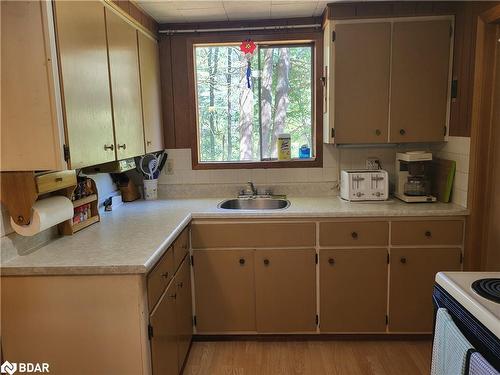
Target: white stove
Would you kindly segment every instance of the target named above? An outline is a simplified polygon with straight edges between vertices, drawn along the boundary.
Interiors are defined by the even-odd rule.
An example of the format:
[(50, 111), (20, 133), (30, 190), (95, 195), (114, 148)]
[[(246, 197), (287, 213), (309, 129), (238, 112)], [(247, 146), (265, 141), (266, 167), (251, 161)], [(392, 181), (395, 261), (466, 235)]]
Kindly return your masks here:
[(500, 303), (488, 299), (480, 295), (472, 289), (472, 285), (475, 281), (483, 279), (491, 279), (493, 278), (500, 279), (500, 272), (441, 272), (436, 275), (435, 281), (439, 285), (446, 291), (459, 303), (487, 328), (500, 339)]

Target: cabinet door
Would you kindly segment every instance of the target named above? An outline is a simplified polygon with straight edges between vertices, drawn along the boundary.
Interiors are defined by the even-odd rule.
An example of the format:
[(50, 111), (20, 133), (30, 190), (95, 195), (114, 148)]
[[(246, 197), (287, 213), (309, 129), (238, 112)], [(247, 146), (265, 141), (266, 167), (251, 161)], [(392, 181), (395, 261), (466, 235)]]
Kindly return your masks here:
[(106, 8), (106, 21), (112, 98), (117, 159), (123, 159), (144, 154), (144, 134), (143, 129), (138, 53), (136, 29), (112, 11)]
[(387, 249), (383, 248), (374, 249), (348, 249), (320, 250), (320, 328), (322, 332), (385, 332), (386, 328), (387, 300)]
[(150, 323), (153, 329), (153, 336), (151, 340), (152, 365), (153, 375), (178, 375), (178, 356), (176, 313), (175, 309), (176, 289), (175, 284), (172, 282), (165, 292), (156, 308), (150, 317)]
[(335, 143), (386, 143), (388, 139), (389, 83), (390, 69), (391, 25), (387, 22), (371, 23), (339, 24), (335, 26), (334, 105), (334, 113)]
[(418, 142), (443, 141), (446, 126), (451, 34), (451, 20), (436, 20), (432, 21), (394, 22), (393, 34), (390, 119), (390, 142)]
[(316, 330), (316, 276), (315, 253), (314, 249), (298, 250), (287, 249), (283, 250), (256, 250), (255, 255), (256, 310), (257, 332), (310, 332)]
[(74, 169), (115, 160), (113, 125), (107, 51), (104, 5), (96, 1), (55, 1), (57, 38), (60, 59), (61, 81), (65, 114), (66, 137), (70, 148), (71, 168)]
[(145, 149), (147, 153), (161, 150), (164, 148), (161, 99), (160, 82), (159, 52), (157, 42), (141, 32), (137, 32), (138, 39), (141, 86), (144, 131)]
[(392, 248), (390, 252), (390, 278), (389, 301), (389, 332), (432, 332), (433, 317), (432, 290), (436, 273), (442, 271), (455, 271), (460, 270), (461, 249), (457, 248)]
[(196, 305), (197, 331), (200, 332), (255, 331), (255, 296), (254, 273), (254, 252), (250, 250), (195, 250), (193, 254), (194, 258), (194, 270)]
[(177, 291), (176, 306), (177, 331), (178, 343), (178, 368), (182, 369), (191, 342), (193, 330), (192, 298), (191, 293), (190, 263), (188, 258), (186, 258), (177, 272), (175, 279), (175, 286)]

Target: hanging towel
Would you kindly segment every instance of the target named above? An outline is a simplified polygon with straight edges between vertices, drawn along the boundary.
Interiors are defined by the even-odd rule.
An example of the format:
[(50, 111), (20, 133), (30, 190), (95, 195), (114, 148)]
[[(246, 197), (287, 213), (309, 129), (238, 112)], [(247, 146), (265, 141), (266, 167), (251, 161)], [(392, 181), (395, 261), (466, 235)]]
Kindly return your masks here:
[(467, 375), (500, 375), (500, 372), (493, 368), (489, 362), (478, 352), (474, 350), (469, 350), (468, 355), (469, 355), (468, 360), (469, 365), (468, 366), (468, 370)]
[(473, 348), (472, 346), (460, 331), (445, 308), (439, 308), (437, 312), (435, 332), (432, 355), (431, 375), (461, 375), (465, 374), (466, 368), (465, 364), (468, 350)]

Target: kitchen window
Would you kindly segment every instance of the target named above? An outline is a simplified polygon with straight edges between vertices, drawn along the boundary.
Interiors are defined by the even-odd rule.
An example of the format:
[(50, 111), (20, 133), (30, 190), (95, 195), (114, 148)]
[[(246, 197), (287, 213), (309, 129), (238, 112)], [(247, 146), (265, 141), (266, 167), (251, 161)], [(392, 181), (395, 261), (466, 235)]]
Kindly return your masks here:
[[(197, 166), (219, 165), (221, 168), (244, 164), (248, 167), (259, 167), (265, 163), (268, 168), (275, 164), (296, 164), (293, 166), (305, 166), (317, 158), (315, 108), (315, 46), (313, 42), (301, 42), (287, 41), (287, 43), (256, 43), (257, 47), (251, 58), (247, 59), (240, 50), (240, 43), (194, 44), (194, 71), (197, 118)], [(289, 133), (291, 140), (291, 161), (278, 161), (278, 134)], [(302, 152), (309, 148), (309, 158), (306, 153), (299, 159), (299, 151), (303, 145)], [(250, 72), (246, 71), (250, 62)]]

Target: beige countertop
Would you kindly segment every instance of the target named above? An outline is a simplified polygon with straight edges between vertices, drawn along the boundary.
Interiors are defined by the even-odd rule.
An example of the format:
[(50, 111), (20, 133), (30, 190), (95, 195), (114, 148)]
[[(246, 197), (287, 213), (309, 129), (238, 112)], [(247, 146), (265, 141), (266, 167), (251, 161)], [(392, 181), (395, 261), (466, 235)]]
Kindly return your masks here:
[(192, 219), (203, 218), (291, 218), (354, 217), (404, 217), (464, 216), (468, 214), (467, 209), (453, 204), (431, 203), (408, 204), (397, 200), (367, 203), (353, 203), (345, 202), (336, 197), (325, 197), (305, 198), (289, 198), (291, 206), (284, 210), (246, 211), (242, 210), (225, 210), (217, 208), (217, 204), (224, 198), (190, 199), (176, 199), (125, 203), (114, 211), (102, 214), (100, 223), (91, 226), (72, 236), (61, 237), (26, 255), (18, 256), (0, 265), (1, 275), (47, 275), (90, 274), (142, 274), (148, 272), (180, 233)]

